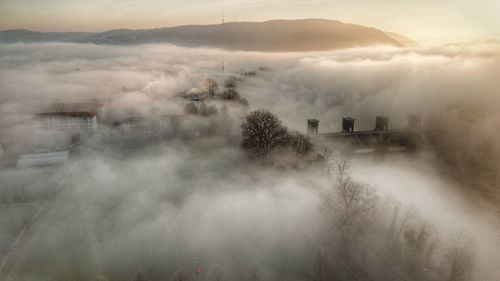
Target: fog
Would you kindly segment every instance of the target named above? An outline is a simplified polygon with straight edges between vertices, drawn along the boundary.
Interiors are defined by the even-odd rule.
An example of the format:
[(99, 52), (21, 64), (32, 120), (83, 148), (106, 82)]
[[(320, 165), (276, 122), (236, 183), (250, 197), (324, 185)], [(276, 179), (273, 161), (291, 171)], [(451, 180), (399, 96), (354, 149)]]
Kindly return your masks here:
[[(53, 43), (0, 45), (0, 139), (5, 151), (29, 152), (34, 143), (65, 138), (55, 133), (36, 135), (30, 123), (36, 113), (50, 111), (55, 103), (99, 102), (106, 105), (105, 132), (111, 122), (135, 115), (181, 114), (185, 107), (177, 98), (190, 89), (202, 88), (206, 78), (216, 79), (221, 89), (230, 75), (237, 77), (236, 89), (249, 103), (248, 108), (228, 103), (228, 115), (224, 121), (218, 115), (209, 117), (186, 116), (186, 130), (195, 130), (201, 124), (211, 124), (217, 133), (195, 138), (174, 136), (157, 143), (146, 142), (137, 149), (126, 149), (97, 135), (84, 139), (85, 148), (77, 159), (51, 173), (48, 182), (61, 186), (38, 224), (33, 225), (30, 253), (23, 260), (24, 265), (18, 274), (25, 280), (90, 280), (98, 274), (113, 280), (132, 280), (139, 271), (149, 280), (195, 280), (325, 280), (313, 274), (318, 251), (343, 251), (340, 235), (329, 223), (323, 200), (339, 178), (335, 165), (342, 156), (335, 154), (327, 164), (297, 169), (281, 169), (255, 161), (240, 146), (240, 125), (249, 111), (262, 108), (276, 114), (290, 129), (305, 132), (307, 118), (320, 119), (320, 132), (340, 131), (341, 117), (349, 116), (356, 119), (355, 130), (373, 129), (375, 115), (389, 115), (391, 128), (406, 128), (409, 113), (424, 116), (424, 126), (437, 132), (438, 145), (429, 145), (416, 154), (387, 157), (382, 163), (363, 157), (350, 160), (348, 172), (354, 180), (373, 188), (378, 201), (376, 209), (365, 224), (367, 230), (354, 238), (353, 259), (363, 257), (363, 266), (373, 280), (386, 280), (394, 276), (376, 269), (378, 257), (388, 254), (378, 249), (397, 209), (410, 211), (415, 230), (424, 224), (439, 245), (436, 255), (441, 256), (460, 239), (472, 252), (475, 267), (469, 280), (495, 280), (500, 274), (500, 245), (498, 176), (500, 171), (500, 114), (497, 109), (500, 102), (500, 44), (496, 42), (473, 42), (429, 48), (403, 49), (383, 47), (311, 53), (281, 53), (231, 52), (205, 48), (184, 48), (166, 45), (116, 46)], [(440, 280), (436, 277), (426, 279), (418, 273), (412, 280)], [(435, 256), (429, 263), (440, 267), (442, 262)], [(199, 261), (202, 274), (193, 273)], [(216, 278), (218, 270), (223, 272), (224, 278)], [(324, 153), (318, 145), (316, 153)]]

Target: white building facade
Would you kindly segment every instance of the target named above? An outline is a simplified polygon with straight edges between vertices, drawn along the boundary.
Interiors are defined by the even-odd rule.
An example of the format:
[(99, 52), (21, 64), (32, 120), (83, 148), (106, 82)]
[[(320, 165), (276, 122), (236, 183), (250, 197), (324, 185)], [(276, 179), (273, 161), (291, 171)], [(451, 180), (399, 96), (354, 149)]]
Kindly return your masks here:
[(46, 130), (76, 131), (96, 131), (98, 127), (97, 121), (97, 117), (95, 114), (87, 112), (51, 112), (45, 113), (38, 114), (34, 120), (33, 125), (35, 129)]

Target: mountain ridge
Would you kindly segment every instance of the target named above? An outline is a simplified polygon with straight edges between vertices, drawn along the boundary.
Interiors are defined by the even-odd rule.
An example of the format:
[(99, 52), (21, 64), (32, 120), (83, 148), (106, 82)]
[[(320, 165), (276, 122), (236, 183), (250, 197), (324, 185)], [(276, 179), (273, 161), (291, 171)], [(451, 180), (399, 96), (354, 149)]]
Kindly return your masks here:
[(336, 20), (318, 19), (284, 20), (279, 19), (260, 22), (229, 22), (220, 24), (198, 25), (185, 25), (147, 29), (114, 29), (99, 33), (83, 32), (40, 32), (22, 29), (15, 29), (0, 31), (0, 43), (65, 42), (123, 45), (158, 43), (167, 43), (187, 47), (211, 47), (232, 50), (255, 51), (322, 51), (348, 48), (387, 45), (397, 47), (412, 47), (418, 44), (402, 35), (356, 24), (340, 22)]

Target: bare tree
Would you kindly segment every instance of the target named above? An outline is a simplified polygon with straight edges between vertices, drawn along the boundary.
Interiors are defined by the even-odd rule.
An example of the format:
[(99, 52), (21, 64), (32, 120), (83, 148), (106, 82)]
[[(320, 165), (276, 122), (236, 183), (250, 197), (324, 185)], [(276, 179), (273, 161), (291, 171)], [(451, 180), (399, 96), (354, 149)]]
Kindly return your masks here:
[(242, 98), (240, 94), (233, 88), (228, 88), (218, 95), (218, 99), (219, 98), (223, 100), (230, 101), (242, 104), (243, 105), (248, 105), (248, 101), (246, 99)]
[(289, 138), (288, 142), (297, 153), (298, 154), (302, 156), (307, 154), (313, 151), (314, 146), (306, 136), (298, 132), (293, 132), (289, 134)]
[(217, 82), (213, 79), (209, 79), (211, 78), (204, 80), (204, 86), (203, 84), (204, 89), (206, 92), (210, 97), (214, 97), (216, 94), (219, 88)]
[(378, 197), (373, 189), (366, 185), (355, 181), (347, 174), (347, 162), (339, 162), (337, 165), (337, 180), (331, 192), (325, 195), (326, 206), (333, 212), (336, 226), (341, 232), (344, 239), (348, 239), (352, 231), (361, 227), (361, 223), (375, 210), (378, 201)]
[(458, 237), (453, 240), (453, 244), (449, 247), (444, 255), (444, 259), (443, 261), (447, 276), (445, 280), (450, 281), (460, 281), (469, 280), (474, 267), (473, 257), (471, 252), (469, 243), (465, 242), (464, 241), (463, 237)]
[(325, 148), (322, 156), (324, 160), (325, 161), (329, 161), (331, 159), (333, 152), (333, 150), (326, 148)]
[(228, 89), (232, 89), (236, 88), (238, 82), (242, 80), (242, 79), (235, 76), (229, 76), (225, 81), (224, 86)]
[(231, 88), (229, 88), (224, 91), (219, 95), (221, 99), (225, 100), (229, 100), (236, 101), (241, 99), (241, 97), (239, 93), (235, 90)]
[[(391, 222), (387, 231), (387, 237), (391, 239), (400, 239), (406, 231), (410, 229), (412, 224), (417, 218), (417, 212), (415, 208), (407, 206), (404, 207), (397, 203), (393, 207), (393, 213), (392, 217)], [(391, 204), (393, 202), (389, 202), (385, 205)], [(387, 213), (389, 210), (387, 208)]]
[(404, 240), (406, 247), (405, 258), (407, 273), (409, 276), (413, 276), (417, 280), (423, 280), (423, 274), (433, 267), (432, 264), (432, 259), (436, 246), (436, 245), (428, 228), (425, 224), (421, 224), (418, 228), (410, 228), (404, 232)]
[(199, 112), (198, 106), (192, 102), (187, 104), (186, 104), (184, 108), (185, 112), (189, 114), (198, 114)]
[(268, 111), (261, 109), (250, 113), (246, 118), (244, 123), (241, 125), (243, 138), (242, 143), (243, 147), (257, 154), (264, 155), (268, 154), (271, 150), (277, 146), (286, 144), (288, 141), (288, 132), (287, 128), (283, 126), (281, 121), (273, 114)]
[(199, 107), (198, 113), (203, 116), (208, 116), (214, 114), (216, 114), (218, 111), (215, 105), (208, 105), (204, 102), (202, 102)]
[(316, 281), (326, 281), (330, 280), (331, 265), (329, 263), (322, 249), (319, 249), (316, 254), (313, 263), (313, 280)]

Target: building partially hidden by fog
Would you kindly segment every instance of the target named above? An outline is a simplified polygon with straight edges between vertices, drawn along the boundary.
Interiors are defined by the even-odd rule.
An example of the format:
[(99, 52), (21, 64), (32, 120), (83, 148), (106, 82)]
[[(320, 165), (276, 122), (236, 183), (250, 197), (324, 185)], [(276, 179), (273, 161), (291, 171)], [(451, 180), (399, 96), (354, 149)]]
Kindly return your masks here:
[(138, 115), (140, 116), (132, 116), (122, 119), (113, 121), (112, 125), (109, 129), (104, 131), (105, 132), (106, 140), (110, 142), (131, 145), (138, 147), (144, 144), (152, 141), (153, 142), (172, 137), (178, 134), (181, 127), (181, 115), (167, 115), (145, 116)]
[(183, 94), (183, 97), (185, 101), (186, 102), (200, 102), (204, 101), (207, 97), (207, 96), (206, 92), (199, 88), (192, 88), (188, 90)]
[(67, 161), (69, 157), (69, 151), (57, 151), (59, 152), (54, 152), (40, 153), (21, 155), (18, 160), (16, 164), (18, 168), (38, 167), (41, 166), (49, 166), (61, 164)]
[(355, 119), (348, 117), (342, 118), (341, 132), (318, 133), (319, 120), (315, 119), (307, 119), (307, 133), (314, 140), (324, 140), (319, 144), (323, 145), (329, 143), (345, 151), (354, 150), (354, 152), (358, 151), (381, 152), (385, 153), (388, 152), (414, 151), (422, 141), (422, 118), (417, 115), (410, 115), (408, 119), (408, 128), (394, 129), (389, 129), (389, 118), (386, 116), (376, 116), (375, 122), (375, 126), (373, 130), (359, 131), (355, 131), (354, 125)]
[(44, 130), (52, 130), (85, 131), (95, 131), (98, 127), (97, 118), (96, 114), (88, 112), (78, 112), (51, 112), (41, 113), (36, 116), (33, 123), (34, 128)]

